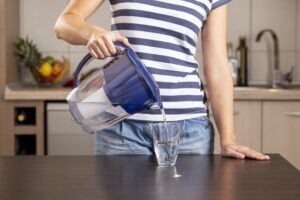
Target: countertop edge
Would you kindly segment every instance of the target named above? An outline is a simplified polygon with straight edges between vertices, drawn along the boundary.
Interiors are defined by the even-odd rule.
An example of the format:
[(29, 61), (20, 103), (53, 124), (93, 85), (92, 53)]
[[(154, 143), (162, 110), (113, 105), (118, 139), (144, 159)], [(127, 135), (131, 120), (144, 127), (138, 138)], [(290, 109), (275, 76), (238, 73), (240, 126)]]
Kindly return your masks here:
[(8, 101), (17, 101), (22, 100), (20, 101), (38, 100), (42, 101), (53, 100), (66, 100), (67, 95), (68, 95), (71, 90), (71, 88), (25, 88), (23, 89), (11, 87), (8, 84), (5, 89), (4, 95), (4, 99)]
[[(73, 88), (55, 88), (47, 87), (43, 88), (35, 87), (24, 87), (19, 84), (10, 84), (6, 86), (4, 94), (4, 99), (8, 101), (28, 101), (32, 100), (41, 101), (64, 101), (72, 89)], [(292, 101), (300, 100), (300, 89), (274, 89), (255, 87), (234, 87), (234, 100), (247, 100), (251, 101), (268, 100), (273, 101), (277, 100)]]

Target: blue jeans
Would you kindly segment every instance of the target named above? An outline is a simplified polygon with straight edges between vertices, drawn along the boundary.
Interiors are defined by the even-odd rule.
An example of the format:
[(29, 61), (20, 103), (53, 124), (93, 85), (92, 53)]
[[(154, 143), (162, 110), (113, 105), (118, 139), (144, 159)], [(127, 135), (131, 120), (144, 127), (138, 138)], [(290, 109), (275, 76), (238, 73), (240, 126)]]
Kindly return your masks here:
[[(151, 155), (154, 153), (153, 144), (153, 139), (151, 131), (151, 125), (156, 122), (133, 120), (124, 119), (125, 120), (96, 132), (95, 143), (96, 155), (119, 155), (138, 154)], [(177, 123), (181, 123), (182, 131), (181, 131), (179, 147), (179, 154), (212, 154), (214, 149), (214, 129), (210, 120), (206, 115), (201, 117), (177, 121)]]

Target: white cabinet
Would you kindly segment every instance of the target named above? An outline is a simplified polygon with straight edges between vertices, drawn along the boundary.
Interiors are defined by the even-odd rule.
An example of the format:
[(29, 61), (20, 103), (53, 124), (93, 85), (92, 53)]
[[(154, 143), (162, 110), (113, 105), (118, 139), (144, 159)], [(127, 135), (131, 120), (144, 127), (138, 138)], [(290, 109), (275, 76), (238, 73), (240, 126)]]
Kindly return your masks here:
[(95, 155), (94, 134), (86, 133), (83, 132), (80, 127), (73, 119), (69, 111), (67, 103), (48, 103), (47, 106), (47, 151), (48, 155)]
[[(240, 144), (248, 146), (258, 151), (265, 153), (279, 153), (291, 163), (300, 170), (300, 101), (234, 101), (234, 119), (237, 141)], [(213, 114), (211, 116), (215, 129), (215, 149), (214, 153), (220, 153), (220, 140), (219, 134), (213, 119)]]
[[(248, 146), (258, 151), (261, 151), (261, 123), (262, 119), (261, 114), (261, 101), (234, 101), (234, 110), (233, 114), (237, 140), (238, 143)], [(220, 153), (220, 139), (218, 131), (213, 119), (212, 120), (215, 128), (215, 148), (214, 153)]]
[(263, 102), (263, 151), (267, 153), (279, 153), (285, 158), (292, 164), (300, 170), (300, 102), (295, 101), (291, 101), (281, 102), (277, 101), (271, 102), (272, 101)]

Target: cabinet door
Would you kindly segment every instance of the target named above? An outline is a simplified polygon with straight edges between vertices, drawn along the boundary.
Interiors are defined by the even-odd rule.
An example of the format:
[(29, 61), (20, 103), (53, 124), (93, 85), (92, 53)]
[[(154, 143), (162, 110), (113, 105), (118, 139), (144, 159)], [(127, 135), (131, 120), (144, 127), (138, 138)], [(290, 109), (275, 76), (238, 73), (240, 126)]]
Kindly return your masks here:
[(84, 133), (81, 129), (79, 125), (74, 121), (69, 111), (67, 103), (47, 103), (47, 147), (48, 155), (95, 155), (94, 134)]
[(300, 102), (291, 101), (289, 102), (264, 102), (263, 105), (263, 151), (267, 153), (279, 153), (300, 170), (300, 114)]
[[(240, 144), (245, 145), (254, 149), (261, 152), (261, 102), (257, 101), (234, 101), (234, 121), (236, 133), (237, 142)], [(215, 148), (214, 153), (219, 154), (220, 152), (220, 139), (219, 134), (217, 128), (213, 119), (213, 115), (211, 113), (212, 121), (214, 125), (215, 133)]]

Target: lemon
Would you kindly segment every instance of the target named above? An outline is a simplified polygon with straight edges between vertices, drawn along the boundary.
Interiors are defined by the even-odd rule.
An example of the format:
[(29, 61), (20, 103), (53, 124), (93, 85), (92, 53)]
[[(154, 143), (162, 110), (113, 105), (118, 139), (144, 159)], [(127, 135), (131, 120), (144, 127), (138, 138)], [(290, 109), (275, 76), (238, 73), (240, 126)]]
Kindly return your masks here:
[(41, 75), (44, 77), (50, 76), (52, 73), (52, 66), (48, 63), (43, 63), (40, 67), (39, 72), (40, 70)]

